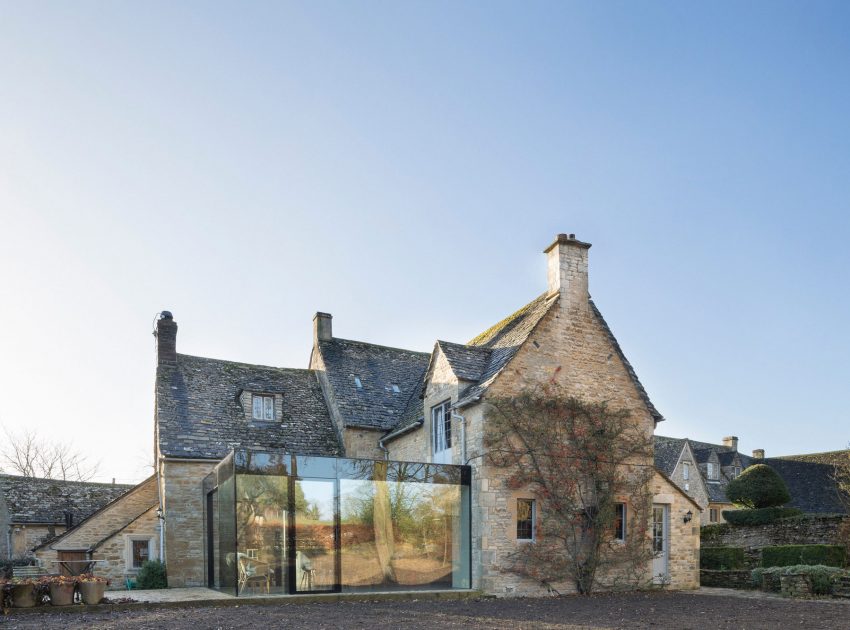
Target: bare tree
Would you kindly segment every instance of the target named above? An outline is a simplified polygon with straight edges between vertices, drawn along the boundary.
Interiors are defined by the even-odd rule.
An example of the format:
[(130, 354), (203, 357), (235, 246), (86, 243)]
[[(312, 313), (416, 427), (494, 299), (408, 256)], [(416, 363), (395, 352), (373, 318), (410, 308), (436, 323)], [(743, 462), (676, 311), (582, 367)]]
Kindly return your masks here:
[[(553, 583), (572, 582), (579, 593), (588, 594), (598, 586), (614, 588), (639, 586), (648, 582), (652, 555), (649, 534), (649, 517), (651, 508), (652, 436), (624, 410), (610, 409), (605, 403), (588, 403), (568, 395), (553, 382), (545, 387), (526, 390), (516, 396), (490, 399), (485, 437), (488, 463), (505, 470), (507, 488), (530, 490), (537, 499), (536, 532), (532, 543), (521, 545), (502, 569), (532, 578), (550, 587)], [(626, 522), (618, 528), (618, 504), (626, 505)], [(619, 529), (625, 540), (617, 540), (615, 532)]]
[(75, 481), (89, 481), (98, 473), (98, 463), (91, 463), (86, 456), (77, 451), (69, 444), (48, 440), (29, 430), (16, 434), (4, 428), (5, 442), (0, 448), (0, 462), (6, 471), (28, 477)]

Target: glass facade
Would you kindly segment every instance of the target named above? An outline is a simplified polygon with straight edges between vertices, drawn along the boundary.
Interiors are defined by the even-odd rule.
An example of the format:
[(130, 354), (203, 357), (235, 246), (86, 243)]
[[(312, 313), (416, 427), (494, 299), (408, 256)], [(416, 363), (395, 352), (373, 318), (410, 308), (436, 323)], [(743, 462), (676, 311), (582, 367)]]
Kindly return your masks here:
[(344, 592), (470, 588), (470, 470), (467, 466), (302, 456), (279, 452), (235, 450), (203, 481), (206, 499), (207, 577), (209, 586), (232, 594)]

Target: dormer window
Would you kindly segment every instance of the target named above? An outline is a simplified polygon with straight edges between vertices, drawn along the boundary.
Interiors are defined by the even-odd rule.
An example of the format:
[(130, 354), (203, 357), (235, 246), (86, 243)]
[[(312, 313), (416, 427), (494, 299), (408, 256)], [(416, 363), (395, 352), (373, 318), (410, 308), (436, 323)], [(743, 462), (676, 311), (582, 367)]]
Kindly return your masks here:
[(710, 480), (716, 480), (717, 478), (716, 470), (715, 465), (711, 462), (707, 462), (707, 478)]
[(274, 403), (274, 396), (266, 395), (260, 395), (254, 394), (252, 397), (252, 416), (254, 420), (271, 421), (275, 420)]

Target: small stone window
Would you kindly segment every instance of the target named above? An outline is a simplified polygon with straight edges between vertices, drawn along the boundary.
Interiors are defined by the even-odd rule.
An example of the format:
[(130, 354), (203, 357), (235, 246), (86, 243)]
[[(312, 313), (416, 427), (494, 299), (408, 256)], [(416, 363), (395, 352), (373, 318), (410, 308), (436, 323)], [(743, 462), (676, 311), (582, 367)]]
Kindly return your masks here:
[(624, 542), (626, 538), (626, 523), (627, 509), (625, 503), (617, 503), (615, 506), (615, 515), (614, 538), (618, 541)]
[(712, 507), (709, 511), (709, 522), (714, 523), (718, 522), (718, 509)]
[(520, 498), (517, 499), (516, 528), (516, 536), (518, 541), (532, 541), (535, 539), (536, 511), (535, 500)]
[(687, 481), (689, 479), (690, 463), (684, 461), (683, 466), (683, 479)]
[(275, 413), (274, 396), (266, 395), (258, 395), (254, 394), (252, 397), (252, 416), (254, 420), (273, 421), (275, 418)]

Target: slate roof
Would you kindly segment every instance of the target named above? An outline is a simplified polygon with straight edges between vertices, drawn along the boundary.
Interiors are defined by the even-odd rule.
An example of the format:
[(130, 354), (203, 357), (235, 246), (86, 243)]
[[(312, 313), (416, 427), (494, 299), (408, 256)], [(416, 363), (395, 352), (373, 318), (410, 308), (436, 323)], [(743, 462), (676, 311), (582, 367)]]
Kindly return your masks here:
[(78, 523), (105, 505), (130, 490), (132, 485), (55, 480), (8, 475), (0, 475), (0, 491), (8, 509), (11, 523), (65, 524), (65, 511), (71, 511), (74, 523)]
[[(319, 341), (319, 349), (334, 396), (345, 426), (390, 430), (398, 425), (414, 392), (421, 389), (421, 384), (429, 362), (430, 354), (356, 341), (334, 338), (328, 341)], [(355, 377), (359, 378), (362, 387), (356, 387)], [(391, 385), (397, 385), (400, 391), (395, 393)]]
[(437, 345), (443, 353), (450, 365), (454, 373), (459, 379), (476, 382), (480, 380), (488, 364), (492, 353), (491, 349), (442, 341), (438, 341)]
[(810, 513), (846, 513), (846, 508), (841, 500), (835, 478), (835, 466), (848, 456), (847, 450), (834, 452), (787, 456), (776, 458), (765, 458), (764, 463), (770, 466), (782, 477), (789, 489), (792, 499), (789, 505)]
[[(339, 455), (339, 442), (314, 371), (254, 365), (178, 354), (176, 364), (160, 363), (157, 369), (156, 395), (157, 437), (160, 450), (163, 456), (199, 459), (222, 459), (233, 447), (286, 449), (291, 452), (313, 455)], [(243, 390), (283, 395), (283, 421), (267, 422), (247, 420), (239, 398)]]
[(672, 475), (681, 453), (684, 447), (685, 439), (673, 438), (655, 435), (654, 442), (655, 466), (667, 476)]
[(483, 395), (495, 379), (513, 357), (543, 317), (558, 300), (557, 294), (551, 296), (544, 293), (517, 311), (502, 320), (470, 341), (467, 345), (490, 351), (490, 355), (481, 372), (478, 382), (466, 389), (459, 397), (458, 406), (471, 402)]

